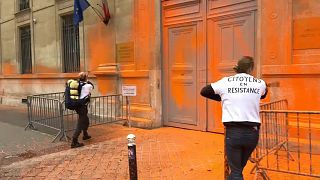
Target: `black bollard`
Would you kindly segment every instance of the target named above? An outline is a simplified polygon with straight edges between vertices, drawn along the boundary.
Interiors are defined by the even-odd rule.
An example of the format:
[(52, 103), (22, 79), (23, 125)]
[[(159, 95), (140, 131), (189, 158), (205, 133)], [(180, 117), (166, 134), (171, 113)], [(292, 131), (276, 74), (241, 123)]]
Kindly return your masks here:
[(131, 134), (130, 134), (127, 136), (128, 142), (128, 154), (129, 170), (130, 180), (136, 180), (138, 179), (137, 170), (136, 152), (135, 135)]

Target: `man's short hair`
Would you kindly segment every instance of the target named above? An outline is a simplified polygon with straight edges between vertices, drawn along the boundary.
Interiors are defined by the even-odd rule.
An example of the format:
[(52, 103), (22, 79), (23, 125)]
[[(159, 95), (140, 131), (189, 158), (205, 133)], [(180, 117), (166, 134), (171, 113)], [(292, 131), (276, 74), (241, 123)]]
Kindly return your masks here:
[(250, 56), (244, 56), (238, 60), (237, 65), (232, 69), (234, 69), (236, 73), (247, 73), (249, 69), (253, 69), (254, 65), (254, 62), (252, 57)]
[(80, 72), (78, 76), (80, 81), (87, 81), (88, 75), (88, 73), (84, 72)]

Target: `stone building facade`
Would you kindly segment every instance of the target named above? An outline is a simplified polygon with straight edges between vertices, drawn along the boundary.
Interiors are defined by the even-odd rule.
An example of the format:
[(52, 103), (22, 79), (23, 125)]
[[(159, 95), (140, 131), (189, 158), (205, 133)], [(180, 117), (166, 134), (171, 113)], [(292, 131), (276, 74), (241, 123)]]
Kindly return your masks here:
[[(101, 0), (91, 0), (87, 1), (93, 6), (84, 11), (84, 20), (79, 25), (76, 45), (69, 42), (73, 40), (72, 34), (74, 30), (70, 26), (73, 14), (74, 0), (14, 0), (10, 1), (2, 0), (0, 4), (1, 8), (1, 69), (0, 74), (1, 104), (21, 104), (21, 99), (31, 94), (58, 92), (64, 90), (64, 83), (67, 79), (76, 77), (78, 71), (88, 71), (91, 79), (96, 85), (95, 95), (105, 95), (119, 93), (122, 84), (136, 85), (138, 96), (131, 98), (131, 112), (140, 126), (157, 127), (161, 126), (160, 114), (161, 108), (160, 67), (160, 2), (147, 0), (107, 0), (111, 16), (108, 26), (102, 23), (93, 8), (101, 13)], [(71, 52), (74, 48), (80, 52), (74, 57)], [(70, 58), (74, 58), (81, 63), (70, 62)], [(30, 46), (26, 47), (24, 42), (30, 40)], [(25, 4), (26, 7), (21, 9), (21, 4)], [(22, 56), (31, 56), (23, 60)], [(27, 39), (23, 39), (26, 33)], [(24, 28), (28, 30), (25, 34)], [(23, 61), (28, 61), (24, 65)], [(26, 51), (22, 49), (31, 49)]]

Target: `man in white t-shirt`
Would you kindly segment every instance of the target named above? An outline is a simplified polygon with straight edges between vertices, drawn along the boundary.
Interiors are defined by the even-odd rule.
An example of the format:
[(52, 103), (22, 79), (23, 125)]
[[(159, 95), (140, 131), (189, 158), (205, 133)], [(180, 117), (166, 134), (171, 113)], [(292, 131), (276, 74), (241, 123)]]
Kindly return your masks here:
[(75, 109), (79, 117), (78, 116), (78, 121), (72, 139), (71, 148), (75, 148), (79, 147), (84, 146), (84, 144), (78, 142), (78, 138), (82, 131), (83, 133), (83, 140), (87, 140), (91, 138), (91, 137), (88, 133), (89, 122), (88, 111), (88, 103), (90, 100), (91, 92), (93, 88), (94, 88), (92, 83), (88, 80), (88, 74), (84, 72), (80, 72), (82, 73), (79, 73), (79, 77), (80, 85), (82, 86), (80, 95), (80, 99), (83, 100), (83, 104)]
[(86, 83), (82, 86), (80, 98), (81, 99), (87, 98), (91, 96), (91, 91), (93, 90), (93, 86), (92, 83), (88, 82), (84, 82)]
[(222, 78), (221, 80), (206, 86), (201, 91), (201, 95), (207, 98), (222, 102), (222, 121), (226, 129), (225, 141), (226, 145), (226, 152), (229, 166), (231, 170), (228, 180), (240, 179), (243, 179), (242, 172), (251, 154), (257, 145), (259, 137), (260, 121), (259, 110), (260, 112), (260, 99), (266, 98), (267, 92), (266, 84), (263, 80), (255, 78), (251, 75), (254, 65), (253, 58), (248, 56), (243, 56), (238, 62), (234, 69), (237, 74), (232, 76)]

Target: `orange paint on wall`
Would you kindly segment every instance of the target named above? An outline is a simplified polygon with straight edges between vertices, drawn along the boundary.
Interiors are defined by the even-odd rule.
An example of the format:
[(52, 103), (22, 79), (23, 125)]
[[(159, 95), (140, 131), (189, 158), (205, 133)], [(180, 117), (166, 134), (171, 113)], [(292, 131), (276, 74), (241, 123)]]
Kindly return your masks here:
[(15, 74), (17, 73), (17, 69), (16, 65), (13, 65), (9, 63), (4, 63), (2, 69), (2, 71), (4, 75)]
[(135, 2), (135, 6), (137, 6), (135, 14), (136, 15), (134, 19), (134, 35), (136, 40), (135, 57), (136, 68), (142, 70), (149, 69), (150, 67), (150, 63), (152, 63), (153, 59), (153, 54), (155, 43), (155, 24), (156, 24), (154, 16), (155, 16), (155, 6), (153, 1), (147, 0), (138, 0)]
[(104, 96), (110, 94), (116, 94), (120, 92), (116, 92), (117, 88), (117, 82), (115, 78), (109, 77), (111, 78), (99, 77), (96, 82), (97, 82), (98, 92), (101, 93), (99, 94)]
[(276, 81), (279, 82), (279, 87), (270, 87), (270, 97), (271, 101), (279, 99), (287, 99), (288, 101), (289, 109), (296, 110), (301, 110), (320, 111), (320, 97), (317, 92), (319, 92), (320, 88), (320, 78), (315, 77), (311, 78), (305, 77), (288, 77), (286, 78), (267, 78), (267, 81), (272, 82)]
[(94, 71), (101, 64), (111, 63), (115, 63), (114, 53), (115, 41), (112, 39), (116, 39), (115, 38), (113, 33), (106, 30), (105, 31), (106, 27), (103, 23), (99, 23), (88, 29), (87, 37), (88, 45), (88, 55), (89, 59), (88, 64), (89, 71)]
[[(88, 66), (88, 72), (97, 70), (98, 66), (103, 64), (110, 63), (115, 63), (114, 53), (115, 42), (115, 38), (113, 33), (107, 31), (111, 31), (110, 29), (106, 29), (106, 26), (102, 23), (98, 23), (89, 28), (88, 27), (87, 39), (88, 45), (87, 49), (88, 55), (88, 63), (87, 68)], [(102, 79), (98, 77), (97, 80), (97, 84), (98, 90), (101, 95), (105, 95), (108, 93), (115, 93), (117, 92), (113, 92), (114, 86), (115, 81), (109, 81), (109, 79), (103, 78)]]
[(42, 65), (37, 65), (33, 68), (36, 70), (36, 73), (59, 73), (60, 71), (60, 69), (50, 67)]
[[(154, 54), (159, 52), (155, 52), (155, 40), (156, 42), (155, 30), (156, 24), (154, 15), (150, 15), (155, 13), (155, 2), (148, 0), (138, 0), (133, 2), (134, 7), (135, 6), (132, 18), (128, 22), (132, 21), (132, 29), (122, 29), (118, 32), (112, 32), (117, 29), (116, 27), (117, 23), (124, 23), (122, 22), (113, 22), (108, 25), (108, 27), (102, 24), (97, 24), (87, 29), (87, 39), (88, 45), (87, 49), (88, 53), (88, 63), (89, 71), (93, 71), (97, 70), (98, 66), (109, 63), (119, 63), (120, 72), (128, 70), (132, 71), (139, 70), (150, 70), (150, 64), (155, 62), (155, 58)], [(128, 39), (128, 42), (134, 42), (134, 60), (129, 62), (116, 62), (116, 43), (127, 43), (125, 42), (117, 42), (115, 33), (119, 33), (120, 38), (122, 33), (127, 31), (129, 34), (133, 34), (132, 39)], [(98, 91), (103, 95), (108, 94), (117, 89), (118, 84), (117, 75), (119, 72), (116, 70), (109, 75), (107, 71), (105, 75), (104, 74), (97, 75)], [(145, 84), (136, 84), (138, 89), (142, 91), (139, 95), (140, 97), (136, 103), (146, 103), (144, 102), (140, 102), (140, 99), (150, 99), (149, 95), (150, 93), (148, 88), (144, 88)], [(136, 83), (126, 78), (129, 84)], [(118, 91), (113, 93), (119, 93)]]
[[(308, 41), (309, 45), (303, 44), (300, 42), (294, 41), (295, 36), (294, 32), (300, 29), (293, 29), (296, 28), (302, 28), (303, 25), (298, 27), (293, 25), (294, 23), (294, 17), (291, 18), (293, 19), (287, 18), (295, 14), (295, 9), (290, 10), (291, 7), (289, 2), (283, 1), (269, 0), (271, 1), (262, 1), (262, 17), (261, 21), (262, 25), (261, 29), (262, 39), (262, 46), (261, 53), (262, 57), (261, 68), (262, 72), (267, 72), (267, 74), (262, 74), (264, 79), (269, 83), (273, 83), (277, 82), (279, 86), (269, 88), (269, 98), (271, 101), (281, 99), (287, 99), (289, 104), (289, 109), (296, 110), (305, 110), (320, 111), (320, 97), (318, 92), (320, 91), (320, 82), (319, 73), (320, 71), (319, 61), (309, 60), (311, 53), (315, 58), (318, 54), (317, 52), (305, 47), (314, 47), (318, 46), (312, 41)], [(294, 55), (298, 56), (300, 60), (300, 64), (295, 64), (296, 62)], [(301, 46), (307, 49), (296, 51), (293, 49)], [(299, 8), (308, 8), (308, 6), (299, 6)], [(304, 24), (308, 27), (308, 22)], [(316, 68), (319, 69), (317, 72)]]

